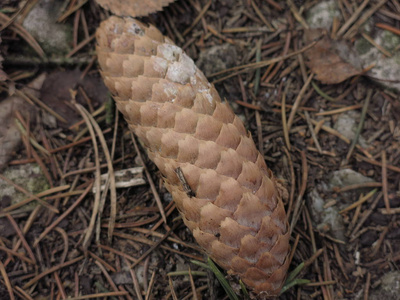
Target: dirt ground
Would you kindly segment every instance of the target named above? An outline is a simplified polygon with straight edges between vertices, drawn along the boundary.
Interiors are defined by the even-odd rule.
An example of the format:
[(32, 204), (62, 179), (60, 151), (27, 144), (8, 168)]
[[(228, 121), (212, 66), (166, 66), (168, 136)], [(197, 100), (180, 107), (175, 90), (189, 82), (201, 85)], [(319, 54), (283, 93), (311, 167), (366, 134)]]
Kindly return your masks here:
[[(227, 0), (178, 0), (161, 11), (139, 19), (153, 24), (185, 50), (244, 121), (269, 167), (288, 189), (289, 196), (285, 204), (292, 230), (290, 271), (305, 263), (293, 284), (279, 299), (398, 299), (400, 276), (400, 100), (398, 88), (399, 78), (380, 77), (375, 72), (379, 62), (362, 60), (356, 45), (364, 43), (377, 50), (380, 59), (400, 59), (400, 42), (392, 48), (373, 39), (381, 31), (400, 36), (400, 1), (335, 0), (338, 13), (325, 29), (315, 29), (309, 12), (321, 1)], [(35, 33), (27, 29), (34, 17), (43, 22), (44, 16), (30, 14), (40, 6), (45, 12), (47, 0), (3, 0), (0, 6), (0, 54), (3, 58), (0, 74), (0, 181), (3, 191), (0, 198), (0, 299), (225, 299), (229, 299), (213, 273), (192, 261), (206, 262), (206, 257), (184, 225), (156, 167), (149, 161), (140, 145), (135, 145), (124, 120), (118, 113), (100, 75), (96, 59), (94, 34), (100, 22), (111, 14), (92, 0), (58, 0), (52, 14), (56, 16)], [(129, 185), (115, 189), (103, 180), (105, 192), (97, 193), (92, 188), (98, 175), (127, 169), (115, 181)], [(39, 183), (28, 183), (25, 179), (39, 179)], [(116, 208), (116, 219), (113, 223), (112, 210)], [(109, 233), (112, 224), (114, 228), (111, 240)], [(54, 44), (46, 43), (50, 36)], [(20, 175), (10, 175), (17, 169)]]

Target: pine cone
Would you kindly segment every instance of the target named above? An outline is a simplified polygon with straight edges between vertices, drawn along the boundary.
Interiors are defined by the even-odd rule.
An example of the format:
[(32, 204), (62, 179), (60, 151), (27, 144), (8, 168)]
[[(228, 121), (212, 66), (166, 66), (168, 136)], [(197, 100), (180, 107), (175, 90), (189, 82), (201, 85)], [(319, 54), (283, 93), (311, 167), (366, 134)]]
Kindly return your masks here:
[(186, 225), (192, 232), (196, 240), (213, 260), (231, 275), (238, 275), (253, 292), (262, 296), (278, 295), (288, 270), (289, 234), (282, 197), (286, 190), (277, 182), (241, 121), (233, 112), (227, 103), (223, 103), (215, 89), (187, 55), (169, 39), (152, 26), (148, 27), (131, 18), (112, 17), (102, 23), (97, 32), (97, 53), (105, 83), (114, 96), (118, 109), (122, 112), (131, 129), (146, 147), (149, 158), (157, 165), (164, 177), (166, 187), (172, 195)]
[(161, 11), (165, 6), (176, 0), (97, 0), (95, 1), (105, 9), (110, 10), (114, 14), (120, 16), (126, 16), (135, 17), (146, 16), (157, 11)]

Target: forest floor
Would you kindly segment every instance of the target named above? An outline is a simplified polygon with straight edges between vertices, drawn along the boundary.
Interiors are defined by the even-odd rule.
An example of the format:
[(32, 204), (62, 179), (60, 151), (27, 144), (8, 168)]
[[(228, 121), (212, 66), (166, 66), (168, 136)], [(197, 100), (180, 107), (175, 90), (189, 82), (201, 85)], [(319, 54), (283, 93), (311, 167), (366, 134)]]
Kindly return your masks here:
[[(393, 71), (400, 66), (400, 4), (398, 0), (378, 1), (341, 0), (327, 2), (335, 4), (333, 12), (325, 8), (319, 17), (314, 15), (322, 1), (226, 0), (178, 0), (164, 9), (140, 20), (154, 25), (186, 51), (244, 121), (268, 165), (290, 192), (286, 204), (289, 223), (292, 229), (290, 271), (305, 263), (297, 278), (307, 280), (288, 289), (280, 299), (398, 299), (400, 277), (400, 115), (399, 76), (393, 79), (390, 71), (378, 73), (382, 63), (388, 62)], [(0, 227), (0, 299), (135, 299), (229, 299), (212, 272), (192, 262), (208, 260), (181, 219), (156, 167), (148, 160), (142, 148), (135, 145), (124, 120), (118, 113), (100, 75), (95, 54), (95, 30), (111, 14), (92, 0), (60, 0), (49, 10), (49, 1), (3, 0), (0, 6), (0, 21), (2, 68), (0, 72), (0, 173)], [(126, 186), (116, 189), (103, 178), (101, 194), (93, 189), (95, 179), (114, 170), (117, 182)], [(371, 62), (365, 55), (368, 50), (376, 54)], [(116, 221), (109, 217), (116, 207)], [(379, 37), (390, 36), (390, 43)], [(110, 226), (115, 228), (110, 239)], [(49, 11), (53, 17), (45, 21)]]

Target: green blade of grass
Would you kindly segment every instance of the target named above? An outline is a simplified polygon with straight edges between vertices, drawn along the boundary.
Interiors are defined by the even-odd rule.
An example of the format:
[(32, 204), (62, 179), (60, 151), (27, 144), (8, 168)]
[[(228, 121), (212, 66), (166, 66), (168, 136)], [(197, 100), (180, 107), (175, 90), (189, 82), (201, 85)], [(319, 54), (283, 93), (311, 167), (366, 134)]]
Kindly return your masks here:
[(230, 300), (239, 300), (239, 299), (236, 294), (233, 290), (230, 285), (221, 272), (211, 259), (212, 258), (208, 258), (208, 262), (207, 260), (209, 266), (215, 275), (227, 294)]

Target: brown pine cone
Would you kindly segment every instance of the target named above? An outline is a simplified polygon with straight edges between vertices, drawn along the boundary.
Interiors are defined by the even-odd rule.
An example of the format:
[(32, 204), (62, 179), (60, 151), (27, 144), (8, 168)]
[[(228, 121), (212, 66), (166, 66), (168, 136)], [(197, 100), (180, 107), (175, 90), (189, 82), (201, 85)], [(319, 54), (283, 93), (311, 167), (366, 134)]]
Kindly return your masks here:
[(187, 55), (169, 39), (152, 26), (148, 27), (131, 18), (112, 17), (102, 23), (97, 32), (97, 53), (104, 80), (131, 129), (139, 138), (146, 148), (150, 159), (157, 165), (164, 177), (166, 187), (172, 195), (185, 223), (199, 243), (213, 260), (231, 275), (238, 275), (249, 288), (261, 297), (278, 294), (285, 279), (288, 267), (289, 233), (282, 197), (287, 191), (277, 182), (241, 121), (233, 112), (227, 103), (223, 103), (215, 89)]
[(135, 17), (146, 16), (157, 11), (160, 11), (169, 4), (176, 0), (97, 0), (95, 1), (105, 9), (110, 10), (114, 14), (120, 16), (126, 16)]

